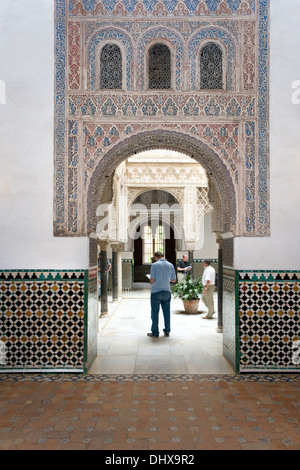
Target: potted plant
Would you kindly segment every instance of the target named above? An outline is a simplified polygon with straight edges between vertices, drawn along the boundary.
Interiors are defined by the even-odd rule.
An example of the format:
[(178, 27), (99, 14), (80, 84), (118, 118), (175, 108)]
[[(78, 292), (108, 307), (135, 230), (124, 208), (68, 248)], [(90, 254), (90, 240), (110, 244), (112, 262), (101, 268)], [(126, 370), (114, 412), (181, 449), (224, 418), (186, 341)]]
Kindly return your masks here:
[(201, 279), (193, 279), (187, 274), (183, 282), (175, 284), (172, 289), (173, 294), (176, 299), (178, 297), (182, 299), (184, 307), (186, 313), (197, 313), (198, 309), (199, 302), (203, 289), (203, 285)]

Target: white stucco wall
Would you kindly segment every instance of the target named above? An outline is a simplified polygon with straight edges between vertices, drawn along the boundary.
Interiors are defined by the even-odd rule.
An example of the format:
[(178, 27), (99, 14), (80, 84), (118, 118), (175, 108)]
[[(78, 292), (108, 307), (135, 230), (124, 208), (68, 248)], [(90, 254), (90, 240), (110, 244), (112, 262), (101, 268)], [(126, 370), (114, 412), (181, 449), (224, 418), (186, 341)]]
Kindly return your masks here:
[[(5, 82), (6, 98), (0, 97), (0, 216), (1, 223), (0, 238), (0, 269), (79, 269), (88, 267), (88, 238), (54, 238), (52, 229), (53, 213), (53, 125), (54, 79), (54, 0), (0, 0), (0, 81)], [(235, 240), (235, 267), (242, 269), (300, 269), (300, 212), (299, 193), (300, 171), (300, 104), (292, 104), (292, 83), (300, 78), (300, 0), (271, 0), (271, 17), (270, 144), (270, 154), (271, 236), (267, 238), (239, 238)]]
[(88, 240), (84, 238), (53, 238), (53, 123), (54, 99), (54, 0), (0, 0), (0, 78), (6, 85), (6, 104), (0, 104), (0, 218), (1, 222), (0, 239), (0, 269), (79, 269), (88, 267)]
[(209, 212), (204, 218), (204, 222), (203, 241), (201, 237), (198, 243), (200, 245), (198, 249), (194, 251), (194, 259), (200, 259), (209, 258), (214, 259), (218, 258), (218, 245), (216, 241), (216, 234), (211, 231), (211, 215)]
[(299, 0), (271, 0), (270, 25), (271, 40), (270, 45), (270, 174), (271, 236), (267, 238), (243, 238), (235, 239), (235, 250), (234, 255), (235, 267), (242, 269), (278, 269), (287, 270), (300, 269), (300, 198), (299, 194), (300, 182), (300, 104), (293, 104), (292, 96), (295, 91), (292, 87), (293, 82), (300, 79), (300, 4)]

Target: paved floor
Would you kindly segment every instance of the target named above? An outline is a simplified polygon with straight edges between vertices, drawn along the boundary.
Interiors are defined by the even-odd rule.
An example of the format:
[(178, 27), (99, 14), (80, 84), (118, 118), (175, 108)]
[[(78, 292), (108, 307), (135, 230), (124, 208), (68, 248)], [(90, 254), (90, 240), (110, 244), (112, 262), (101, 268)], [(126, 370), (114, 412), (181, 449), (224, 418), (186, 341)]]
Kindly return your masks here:
[(162, 451), (173, 452), (186, 450), (197, 453), (202, 450), (300, 450), (300, 374), (236, 375), (221, 359), (222, 335), (215, 332), (216, 321), (204, 321), (201, 315), (189, 316), (180, 313), (181, 307), (173, 305), (171, 337), (154, 339), (145, 336), (150, 326), (147, 292), (131, 293), (130, 310), (126, 299), (120, 303), (110, 306), (110, 314), (99, 322), (99, 358), (95, 362), (93, 370), (88, 375), (20, 374), (0, 374), (0, 450), (102, 450), (107, 456), (114, 452), (119, 457), (122, 450), (131, 452), (145, 450), (149, 452)]
[(117, 377), (103, 378), (94, 375), (84, 376), (4, 376), (0, 374), (0, 450), (7, 450), (86, 450), (117, 451), (117, 456), (121, 450), (133, 451), (138, 450), (196, 451), (205, 450), (300, 450), (299, 400), (300, 384), (299, 376), (238, 377), (232, 376), (194, 376), (187, 378), (173, 376), (155, 377)]
[[(98, 356), (89, 372), (93, 374), (124, 374), (183, 374), (187, 373), (192, 374), (202, 373), (207, 374), (226, 374), (234, 372), (223, 356), (223, 335), (217, 332), (217, 313), (211, 321), (203, 319), (207, 310), (201, 300), (198, 309), (203, 312), (195, 315), (188, 315), (184, 313), (183, 306), (181, 299), (171, 299), (171, 333), (169, 337), (165, 337), (162, 332), (164, 326), (162, 312), (160, 312), (160, 328), (161, 334), (159, 338), (150, 338), (146, 335), (151, 329), (150, 308), (150, 284), (135, 284), (135, 291), (124, 293), (123, 299), (117, 303), (112, 303), (110, 296), (108, 301), (109, 312), (108, 316), (100, 319), (99, 324), (98, 347)], [(215, 295), (215, 307), (217, 307), (217, 299)]]

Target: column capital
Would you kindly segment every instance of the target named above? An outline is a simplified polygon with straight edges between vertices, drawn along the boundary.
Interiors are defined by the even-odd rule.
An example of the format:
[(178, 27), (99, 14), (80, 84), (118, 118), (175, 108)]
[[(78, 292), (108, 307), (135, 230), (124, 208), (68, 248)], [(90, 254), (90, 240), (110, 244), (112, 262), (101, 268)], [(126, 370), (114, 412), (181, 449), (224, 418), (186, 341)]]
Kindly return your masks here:
[(113, 251), (123, 251), (125, 246), (125, 244), (121, 242), (110, 242), (110, 245)]
[(195, 249), (195, 242), (186, 241), (185, 243), (186, 249), (185, 251), (193, 252)]
[(109, 241), (107, 240), (102, 239), (98, 238), (98, 244), (101, 250), (106, 250), (109, 244)]
[(112, 251), (117, 251), (118, 249), (119, 243), (117, 242), (111, 242), (110, 245), (112, 249)]
[(217, 244), (218, 242), (219, 248), (220, 249), (222, 249), (223, 243), (223, 238), (221, 237), (217, 237), (216, 240)]

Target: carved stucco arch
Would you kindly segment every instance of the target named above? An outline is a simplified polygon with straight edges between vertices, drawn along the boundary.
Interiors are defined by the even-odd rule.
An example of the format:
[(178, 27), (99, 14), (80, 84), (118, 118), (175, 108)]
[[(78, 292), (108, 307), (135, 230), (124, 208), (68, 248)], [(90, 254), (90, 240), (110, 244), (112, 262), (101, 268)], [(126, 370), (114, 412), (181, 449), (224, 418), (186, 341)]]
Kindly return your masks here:
[[(173, 188), (168, 187), (164, 189), (159, 188), (159, 190), (167, 193), (173, 196), (176, 201), (179, 205), (182, 213), (183, 209), (183, 202), (184, 196), (183, 192), (184, 192), (182, 188)], [(157, 189), (154, 185), (153, 187), (141, 188), (132, 188), (137, 190), (128, 200), (129, 213), (131, 207), (139, 196), (149, 191)], [(134, 221), (129, 224), (129, 233), (130, 237), (129, 238), (133, 239), (134, 230), (135, 231), (139, 224), (145, 222), (148, 216), (142, 215), (134, 220)], [(168, 224), (174, 231), (175, 237), (179, 238), (179, 232), (177, 227), (175, 223), (168, 217), (161, 215), (162, 222)], [(179, 191), (175, 190), (178, 189)]]
[(136, 187), (132, 187), (132, 193), (129, 194), (128, 199), (128, 207), (130, 208), (135, 201), (140, 195), (149, 191), (158, 189), (168, 193), (172, 195), (177, 201), (179, 204), (181, 208), (183, 211), (184, 196), (182, 188), (174, 188), (168, 187), (163, 189), (154, 185), (156, 184), (154, 182), (153, 186), (141, 187), (140, 188)]
[(218, 215), (219, 219), (218, 227), (218, 231), (222, 233), (231, 231), (235, 235), (239, 235), (236, 231), (237, 223), (237, 214), (238, 212), (236, 190), (234, 183), (225, 164), (219, 156), (210, 148), (198, 138), (180, 132), (162, 129), (140, 132), (123, 140), (110, 149), (101, 159), (94, 171), (90, 180), (87, 193), (87, 234), (95, 233), (97, 222), (96, 211), (97, 207), (100, 203), (103, 190), (108, 178), (121, 162), (127, 159), (135, 153), (147, 150), (162, 149), (180, 152), (192, 158), (203, 166), (207, 172), (211, 186), (217, 196)]

